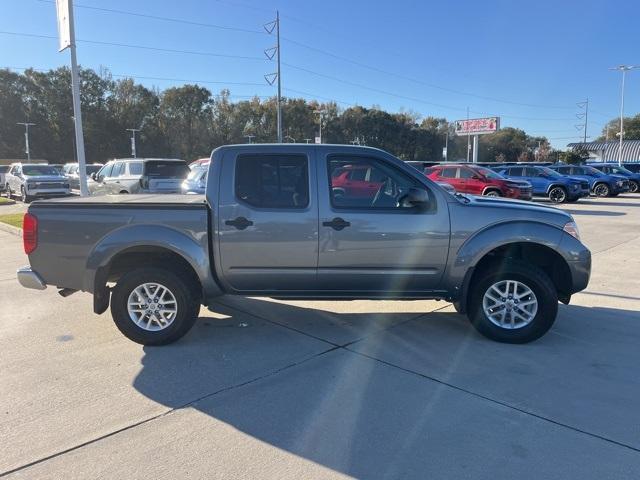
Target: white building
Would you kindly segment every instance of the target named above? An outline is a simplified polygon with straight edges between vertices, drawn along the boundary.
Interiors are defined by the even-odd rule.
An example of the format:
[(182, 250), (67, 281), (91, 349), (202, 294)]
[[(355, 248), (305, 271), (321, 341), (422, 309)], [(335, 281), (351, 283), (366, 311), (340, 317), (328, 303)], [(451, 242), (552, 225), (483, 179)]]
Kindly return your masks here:
[[(613, 141), (605, 142), (569, 143), (567, 147), (577, 150), (581, 150), (586, 151), (589, 155), (588, 161), (597, 162), (618, 162), (618, 157), (619, 141)], [(640, 140), (623, 140), (622, 157), (622, 162), (640, 162)]]

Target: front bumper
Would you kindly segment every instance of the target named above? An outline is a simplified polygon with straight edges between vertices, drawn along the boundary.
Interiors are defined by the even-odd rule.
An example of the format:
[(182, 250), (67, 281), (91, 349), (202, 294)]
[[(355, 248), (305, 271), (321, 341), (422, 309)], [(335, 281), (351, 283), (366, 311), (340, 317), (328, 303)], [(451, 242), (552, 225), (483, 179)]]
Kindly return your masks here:
[(23, 287), (31, 289), (42, 290), (46, 289), (46, 285), (38, 273), (32, 270), (30, 266), (26, 266), (18, 269), (17, 272), (17, 277), (18, 281)]
[(71, 194), (70, 189), (28, 189), (27, 194), (32, 197), (58, 197), (67, 196)]

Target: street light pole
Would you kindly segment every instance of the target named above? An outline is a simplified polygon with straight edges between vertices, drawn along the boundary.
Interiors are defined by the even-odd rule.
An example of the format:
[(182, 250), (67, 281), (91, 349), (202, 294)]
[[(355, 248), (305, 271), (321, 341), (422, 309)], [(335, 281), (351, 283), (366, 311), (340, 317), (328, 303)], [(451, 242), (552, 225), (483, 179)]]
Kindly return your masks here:
[(20, 122), (16, 123), (19, 125), (23, 125), (25, 128), (25, 152), (27, 156), (27, 159), (30, 163), (31, 159), (30, 153), (29, 134), (29, 126), (33, 126), (37, 125), (35, 123), (25, 122)]
[(619, 142), (618, 157), (618, 165), (621, 166), (622, 164), (622, 151), (623, 147), (624, 127), (624, 117), (623, 119), (624, 111), (624, 96), (625, 82), (626, 72), (635, 69), (640, 68), (640, 66), (626, 65), (620, 65), (609, 70), (617, 70), (622, 72), (621, 95), (620, 122)]
[(136, 132), (140, 132), (140, 129), (136, 129), (132, 128), (133, 129), (126, 129), (126, 131), (131, 131), (131, 146), (132, 156), (133, 158), (137, 158), (136, 153)]
[(319, 115), (319, 135), (318, 139), (319, 139), (318, 143), (322, 144), (322, 124), (323, 116), (325, 112), (324, 110), (316, 110), (313, 112)]

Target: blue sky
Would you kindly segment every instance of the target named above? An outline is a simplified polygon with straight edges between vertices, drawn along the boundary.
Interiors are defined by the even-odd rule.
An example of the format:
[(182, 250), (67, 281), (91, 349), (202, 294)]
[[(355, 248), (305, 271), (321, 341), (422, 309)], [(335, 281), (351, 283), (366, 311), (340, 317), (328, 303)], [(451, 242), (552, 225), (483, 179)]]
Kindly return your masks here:
[[(76, 0), (76, 29), (79, 64), (92, 68), (107, 67), (114, 75), (131, 75), (144, 84), (162, 88), (184, 82), (156, 78), (199, 80), (215, 93), (226, 86), (238, 99), (250, 95), (273, 96), (275, 89), (264, 82), (263, 75), (274, 71), (275, 65), (264, 58), (262, 51), (275, 41), (261, 29), (280, 9), (282, 42), (282, 78), (284, 95), (337, 100), (342, 105), (377, 105), (389, 111), (411, 110), (423, 115), (444, 116), (451, 120), (464, 118), (468, 106), (472, 116), (501, 115), (502, 125), (523, 128), (530, 134), (547, 136), (555, 147), (563, 147), (580, 134), (574, 126), (583, 122), (574, 116), (581, 111), (575, 103), (590, 98), (589, 136), (597, 137), (607, 119), (618, 116), (620, 104), (620, 73), (607, 70), (618, 64), (640, 64), (638, 25), (640, 2), (633, 0), (612, 1), (537, 0), (436, 2), (401, 0), (324, 0), (320, 2), (297, 0), (182, 0), (178, 2), (143, 0)], [(57, 53), (57, 40), (0, 34), (0, 67), (48, 68), (69, 64), (69, 52)], [(0, 0), (0, 32), (57, 35), (54, 0)], [(640, 69), (627, 75), (625, 114), (630, 115), (640, 112)], [(126, 44), (227, 55), (232, 57), (165, 52), (83, 42), (79, 40)], [(187, 20), (188, 24), (102, 11), (95, 7)]]

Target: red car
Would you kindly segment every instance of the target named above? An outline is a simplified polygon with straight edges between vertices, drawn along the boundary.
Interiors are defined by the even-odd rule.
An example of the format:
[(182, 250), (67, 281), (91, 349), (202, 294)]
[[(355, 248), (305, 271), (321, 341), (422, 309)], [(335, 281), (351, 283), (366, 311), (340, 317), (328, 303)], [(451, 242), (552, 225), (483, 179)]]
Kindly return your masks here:
[(332, 173), (332, 187), (335, 192), (341, 192), (351, 198), (374, 197), (383, 184), (386, 178), (380, 170), (364, 165), (347, 165), (338, 169)]
[(445, 182), (454, 187), (457, 192), (497, 197), (503, 197), (527, 200), (532, 200), (532, 187), (530, 182), (508, 179), (487, 168), (478, 166), (461, 164), (453, 165), (447, 164), (426, 168), (424, 172), (427, 177), (437, 182)]

